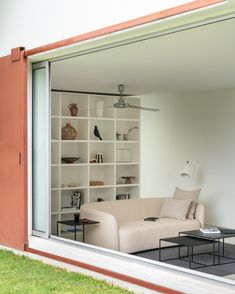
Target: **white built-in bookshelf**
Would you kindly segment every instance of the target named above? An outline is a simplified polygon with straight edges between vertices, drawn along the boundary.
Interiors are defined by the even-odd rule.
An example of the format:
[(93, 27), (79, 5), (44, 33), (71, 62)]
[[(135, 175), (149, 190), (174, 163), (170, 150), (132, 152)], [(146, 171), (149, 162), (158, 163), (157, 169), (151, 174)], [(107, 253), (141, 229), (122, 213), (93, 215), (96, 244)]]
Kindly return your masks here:
[[(139, 151), (140, 127), (140, 110), (131, 108), (121, 109), (114, 108), (113, 104), (118, 101), (118, 97), (105, 95), (94, 95), (71, 92), (51, 91), (51, 233), (56, 235), (56, 229), (57, 221), (62, 220), (74, 219), (74, 213), (80, 212), (73, 208), (68, 208), (71, 204), (71, 194), (75, 191), (82, 192), (84, 197), (84, 203), (96, 202), (99, 197), (105, 201), (112, 200), (116, 200), (116, 195), (125, 194), (129, 194), (131, 198), (139, 198), (140, 149)], [(77, 130), (77, 137), (73, 140), (62, 140), (61, 133), (61, 129), (68, 123)], [(77, 116), (72, 116), (68, 107), (72, 103), (78, 104), (78, 112)], [(80, 159), (73, 163), (65, 163), (60, 159), (63, 157), (79, 157)], [(137, 97), (126, 97), (125, 100), (135, 105), (139, 105), (141, 100)], [(102, 153), (103, 163), (90, 162), (96, 158), (96, 153)], [(97, 126), (103, 141), (99, 140), (94, 134), (94, 127)], [(104, 185), (96, 186), (91, 186), (90, 181), (102, 181)], [(132, 176), (134, 177), (128, 185), (125, 180), (120, 177)], [(132, 129), (127, 138), (123, 138), (123, 134), (127, 133), (129, 129)]]

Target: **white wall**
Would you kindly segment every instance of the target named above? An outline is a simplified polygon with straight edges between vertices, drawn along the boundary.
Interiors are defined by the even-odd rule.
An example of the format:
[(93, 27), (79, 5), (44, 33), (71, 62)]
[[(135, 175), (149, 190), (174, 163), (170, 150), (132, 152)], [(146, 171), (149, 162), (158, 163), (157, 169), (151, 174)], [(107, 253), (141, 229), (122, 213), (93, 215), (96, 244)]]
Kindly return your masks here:
[(0, 0), (0, 56), (9, 54), (11, 48), (22, 46), (28, 49), (84, 33), (131, 19), (162, 10), (185, 3), (192, 1), (190, 0), (167, 0), (163, 1), (147, 0), (138, 1), (132, 0), (119, 1), (117, 0), (98, 0), (100, 1), (88, 0), (84, 1), (80, 0), (39, 0), (23, 0), (19, 1), (13, 0)]
[(182, 181), (179, 175), (188, 159), (196, 165), (196, 171), (194, 187), (201, 187), (200, 201), (206, 204), (206, 224), (221, 225), (235, 228), (234, 216), (235, 204), (235, 89), (231, 90), (191, 93), (179, 95), (157, 95), (143, 97), (142, 105), (159, 107), (162, 111), (155, 113), (151, 113), (142, 111), (142, 144), (141, 148), (142, 164), (141, 180), (142, 186), (141, 196), (146, 197), (151, 196), (172, 195), (177, 184), (186, 189), (191, 187)]

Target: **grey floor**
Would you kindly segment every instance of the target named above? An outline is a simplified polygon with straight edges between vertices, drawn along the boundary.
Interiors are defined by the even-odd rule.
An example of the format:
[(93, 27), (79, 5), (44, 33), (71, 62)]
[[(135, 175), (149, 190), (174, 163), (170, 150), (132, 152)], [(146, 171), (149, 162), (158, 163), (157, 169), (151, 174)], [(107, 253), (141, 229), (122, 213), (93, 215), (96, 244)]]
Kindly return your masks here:
[[(202, 268), (195, 268), (199, 266), (199, 265), (195, 263), (192, 264), (192, 269), (198, 271), (222, 277), (235, 274), (235, 245), (225, 244), (225, 256), (232, 257), (234, 258), (233, 263), (231, 263), (231, 259), (221, 258), (221, 263), (228, 263), (226, 264), (213, 266), (213, 256), (209, 254), (198, 255), (194, 257), (194, 261), (205, 264), (210, 266)], [(154, 249), (156, 250), (152, 250), (141, 252), (132, 254), (138, 256), (148, 259), (155, 260), (159, 261), (159, 249)], [(169, 247), (167, 248), (163, 248), (161, 252), (162, 259), (167, 259), (174, 258), (178, 256), (178, 247)], [(189, 263), (183, 260), (175, 259), (176, 260), (167, 261), (168, 264), (171, 264), (186, 268), (189, 268)], [(212, 249), (210, 245), (197, 246), (199, 247), (195, 248), (195, 254), (208, 252)], [(181, 251), (182, 255), (186, 254), (186, 248), (182, 246)]]

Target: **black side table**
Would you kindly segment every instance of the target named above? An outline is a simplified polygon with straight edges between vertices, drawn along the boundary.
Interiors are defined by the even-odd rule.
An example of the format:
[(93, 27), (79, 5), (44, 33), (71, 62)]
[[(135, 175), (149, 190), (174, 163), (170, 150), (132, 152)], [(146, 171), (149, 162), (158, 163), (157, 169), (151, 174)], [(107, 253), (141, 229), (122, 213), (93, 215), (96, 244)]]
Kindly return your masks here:
[[(215, 242), (212, 240), (202, 239), (190, 236), (181, 236), (177, 237), (161, 238), (159, 241), (159, 261), (168, 261), (178, 259), (182, 259), (189, 262), (189, 266), (190, 270), (192, 267), (192, 263), (198, 264), (200, 266), (194, 268), (204, 267), (209, 266), (204, 264), (194, 261), (194, 247), (202, 245), (213, 244), (213, 253), (216, 253), (215, 252)], [(172, 243), (178, 245), (178, 257), (174, 258), (162, 259), (161, 252), (162, 248), (161, 243), (162, 241)], [(182, 246), (186, 246), (187, 248), (187, 256), (183, 256), (188, 258), (188, 260), (184, 259), (181, 255), (180, 248)], [(213, 265), (215, 265), (215, 255), (213, 254)]]
[[(221, 229), (221, 233), (208, 234), (204, 233), (199, 230), (184, 231), (179, 233), (179, 236), (186, 235), (186, 236), (190, 236), (196, 238), (204, 239), (205, 240), (209, 240), (215, 242), (216, 245), (217, 243), (217, 251), (214, 252), (215, 256), (217, 256), (218, 260), (218, 265), (221, 265), (235, 262), (235, 258), (233, 257), (229, 257), (225, 255), (225, 247), (224, 242), (226, 238), (228, 238), (235, 237), (235, 233), (223, 233), (223, 228), (218, 228)], [(225, 262), (221, 263), (221, 259), (222, 257), (227, 259), (231, 261), (229, 262)], [(221, 242), (222, 244), (222, 250), (221, 247)]]
[(71, 220), (67, 220), (57, 221), (57, 237), (59, 233), (59, 224), (67, 225), (70, 226), (74, 227), (74, 237), (76, 242), (76, 236), (77, 238), (76, 234), (78, 225), (83, 227), (83, 239), (82, 239), (84, 243), (84, 226), (88, 225), (99, 224), (99, 222), (98, 221), (88, 220), (79, 219), (79, 221)]

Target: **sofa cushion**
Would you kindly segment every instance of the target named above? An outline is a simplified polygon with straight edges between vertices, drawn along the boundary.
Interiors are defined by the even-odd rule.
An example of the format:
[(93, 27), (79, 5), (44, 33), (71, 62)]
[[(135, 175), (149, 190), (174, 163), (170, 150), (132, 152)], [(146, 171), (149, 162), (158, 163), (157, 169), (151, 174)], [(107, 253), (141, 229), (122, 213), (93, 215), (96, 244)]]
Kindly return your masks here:
[(173, 197), (175, 199), (181, 200), (190, 199), (192, 200), (191, 203), (187, 216), (187, 218), (191, 219), (194, 218), (195, 214), (198, 197), (201, 190), (202, 189), (193, 190), (189, 190), (189, 191), (181, 189), (182, 188), (176, 187)]
[(186, 217), (188, 213), (191, 202), (191, 199), (182, 200), (172, 199), (166, 199), (161, 209), (160, 213), (160, 217), (176, 218), (177, 219), (182, 220), (186, 220)]
[[(154, 222), (141, 220), (132, 221), (119, 223), (119, 234), (120, 250), (121, 252), (130, 253), (146, 250), (157, 248), (159, 247), (159, 239), (162, 238), (177, 236), (179, 232), (183, 231), (192, 230), (196, 230), (200, 228), (200, 224), (197, 220), (193, 219), (189, 219), (185, 221), (169, 218), (163, 218)], [(165, 245), (169, 246), (169, 242)]]

